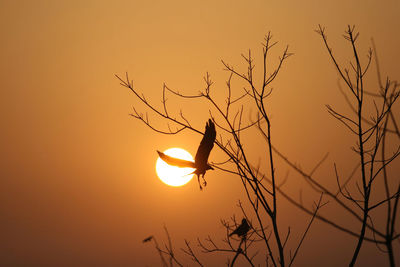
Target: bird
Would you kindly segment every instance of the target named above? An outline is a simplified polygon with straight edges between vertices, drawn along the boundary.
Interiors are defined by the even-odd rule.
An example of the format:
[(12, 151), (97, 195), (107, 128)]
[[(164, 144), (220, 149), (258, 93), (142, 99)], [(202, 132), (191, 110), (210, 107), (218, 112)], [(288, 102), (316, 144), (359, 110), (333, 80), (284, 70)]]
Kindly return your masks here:
[(153, 236), (150, 236), (146, 238), (141, 242), (145, 243), (151, 241), (153, 238)]
[(190, 174), (196, 174), (198, 179), (199, 186), (202, 191), (202, 186), (200, 181), (200, 177), (204, 178), (203, 179), (203, 187), (207, 184), (204, 177), (206, 171), (210, 170), (214, 170), (214, 168), (208, 164), (208, 159), (216, 138), (216, 134), (215, 125), (210, 118), (206, 123), (204, 135), (201, 141), (196, 154), (194, 162), (175, 158), (167, 155), (157, 150), (160, 158), (168, 164), (171, 165), (184, 168), (192, 168), (196, 169)]
[(244, 218), (243, 217), (241, 224), (228, 236), (231, 236), (235, 234), (239, 237), (245, 238), (247, 233), (250, 229), (250, 227), (246, 219)]

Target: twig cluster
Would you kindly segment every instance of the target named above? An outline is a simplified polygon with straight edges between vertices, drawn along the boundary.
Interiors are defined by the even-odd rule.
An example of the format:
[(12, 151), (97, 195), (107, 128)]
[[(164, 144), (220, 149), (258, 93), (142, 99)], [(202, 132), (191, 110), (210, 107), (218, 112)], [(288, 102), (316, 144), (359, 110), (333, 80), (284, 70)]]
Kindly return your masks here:
[[(274, 146), (272, 141), (271, 122), (266, 106), (266, 102), (273, 91), (271, 85), (282, 69), (284, 62), (292, 55), (286, 47), (283, 51), (276, 66), (272, 68), (267, 61), (271, 49), (278, 43), (273, 41), (270, 33), (266, 34), (262, 47), (262, 79), (256, 79), (254, 72), (256, 64), (250, 50), (242, 56), (247, 69), (243, 72), (222, 60), (222, 64), (229, 75), (226, 84), (226, 101), (221, 105), (213, 95), (213, 82), (207, 72), (204, 78), (205, 86), (203, 90), (193, 95), (187, 95), (163, 85), (161, 102), (162, 106), (158, 108), (136, 89), (126, 73), (125, 79), (117, 76), (122, 86), (126, 87), (155, 115), (168, 122), (167, 129), (156, 128), (149, 118), (148, 113), (140, 113), (134, 108), (131, 116), (143, 122), (153, 131), (164, 134), (177, 134), (186, 129), (203, 135), (201, 129), (196, 129), (182, 110), (177, 114), (171, 114), (168, 104), (168, 95), (182, 99), (197, 101), (205, 100), (210, 106), (209, 113), (220, 133), (215, 143), (227, 158), (212, 164), (214, 168), (240, 178), (251, 211), (246, 211), (239, 201), (243, 215), (251, 224), (251, 230), (245, 238), (235, 240), (229, 234), (238, 224), (235, 217), (231, 218), (232, 224), (227, 221), (220, 221), (226, 230), (226, 235), (221, 246), (209, 236), (203, 241), (197, 238), (197, 246), (204, 253), (229, 253), (234, 256), (226, 262), (228, 266), (233, 266), (240, 255), (251, 266), (255, 266), (254, 257), (259, 254), (254, 243), (263, 244), (266, 265), (281, 266), (292, 265), (314, 220), (317, 219), (355, 237), (357, 242), (350, 265), (354, 265), (364, 241), (376, 243), (379, 248), (383, 246), (388, 254), (391, 266), (394, 266), (393, 241), (400, 237), (395, 228), (395, 224), (400, 196), (400, 183), (394, 191), (390, 189), (387, 168), (400, 154), (400, 146), (391, 151), (391, 155), (387, 157), (386, 137), (389, 132), (400, 140), (399, 128), (392, 110), (400, 94), (399, 84), (388, 79), (383, 84), (380, 75), (378, 62), (376, 62), (380, 89), (378, 94), (365, 91), (365, 78), (373, 59), (373, 49), (368, 50), (366, 63), (362, 65), (356, 44), (359, 34), (350, 25), (343, 36), (349, 42), (353, 53), (353, 58), (348, 67), (341, 67), (333, 53), (333, 49), (329, 46), (324, 28), (320, 26), (316, 31), (321, 36), (330, 57), (346, 87), (343, 93), (346, 101), (351, 107), (353, 114), (346, 115), (327, 105), (328, 112), (345, 126), (356, 138), (356, 144), (353, 149), (360, 159), (352, 172), (344, 178), (334, 163), (333, 170), (338, 189), (332, 190), (323, 185), (315, 176), (316, 170), (327, 160), (327, 153), (309, 173), (303, 170), (289, 159)], [(312, 208), (305, 206), (301, 200), (296, 200), (282, 189), (285, 179), (277, 179), (275, 172), (275, 156), (282, 159), (294, 170), (301, 175), (312, 189), (319, 194), (319, 199)], [(291, 234), (290, 226), (284, 235), (278, 224), (279, 207), (278, 194), (282, 196), (295, 206), (309, 214), (311, 218), (297, 245), (292, 249), (286, 247)], [(267, 171), (263, 173), (260, 163), (256, 166), (249, 159), (242, 132), (255, 128), (265, 140), (266, 148), (265, 152)], [(328, 201), (323, 202), (323, 196), (336, 203), (360, 224), (360, 231), (355, 231), (342, 225), (334, 218), (321, 215), (319, 211)], [(152, 238), (164, 266), (182, 265), (173, 251), (169, 233), (165, 227), (168, 243), (162, 247)], [(375, 226), (371, 211), (383, 207), (387, 208), (386, 229), (382, 230)], [(185, 247), (181, 251), (199, 266), (204, 266), (190, 242), (185, 239)], [(242, 101), (250, 99), (257, 112), (255, 119), (246, 121), (244, 117), (246, 106)], [(374, 186), (381, 180), (385, 187), (385, 195), (376, 202), (371, 202)], [(366, 98), (373, 98), (374, 114), (370, 119), (366, 117)], [(238, 94), (233, 88), (232, 82), (235, 77), (243, 81), (247, 84)], [(356, 192), (350, 188), (350, 184), (355, 184)], [(392, 125), (392, 129), (388, 128), (389, 121)]]

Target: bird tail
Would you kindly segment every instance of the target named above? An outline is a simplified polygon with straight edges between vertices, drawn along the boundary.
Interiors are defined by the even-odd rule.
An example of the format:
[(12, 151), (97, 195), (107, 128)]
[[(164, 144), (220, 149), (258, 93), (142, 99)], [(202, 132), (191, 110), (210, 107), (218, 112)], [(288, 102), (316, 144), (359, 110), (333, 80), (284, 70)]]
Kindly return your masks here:
[(188, 174), (183, 175), (185, 176), (189, 176), (190, 175), (197, 174), (195, 169), (194, 171)]

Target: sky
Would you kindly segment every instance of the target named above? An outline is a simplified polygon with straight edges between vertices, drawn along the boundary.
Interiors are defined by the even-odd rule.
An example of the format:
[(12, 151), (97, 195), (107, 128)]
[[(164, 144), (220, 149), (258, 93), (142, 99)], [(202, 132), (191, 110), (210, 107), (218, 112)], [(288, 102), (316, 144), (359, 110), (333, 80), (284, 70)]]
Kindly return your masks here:
[[(219, 239), (225, 234), (219, 219), (229, 219), (232, 215), (241, 216), (237, 203), (246, 199), (239, 179), (216, 170), (207, 173), (208, 186), (200, 193), (196, 179), (181, 188), (170, 187), (160, 182), (155, 173), (156, 151), (174, 147), (186, 148), (193, 156), (202, 136), (186, 131), (174, 136), (159, 135), (129, 115), (134, 107), (143, 112), (147, 112), (130, 91), (120, 85), (114, 74), (123, 75), (128, 72), (136, 88), (156, 105), (160, 105), (163, 83), (174, 89), (193, 95), (204, 88), (203, 76), (209, 72), (213, 80), (216, 97), (223, 101), (225, 82), (229, 75), (223, 68), (221, 59), (245, 71), (241, 54), (251, 49), (258, 65), (262, 52), (261, 41), (270, 30), (278, 44), (271, 53), (271, 63), (275, 62), (287, 44), (294, 55), (287, 60), (273, 85), (274, 91), (268, 103), (275, 145), (286, 155), (307, 170), (311, 169), (326, 152), (330, 153), (326, 165), (319, 170), (323, 183), (334, 186), (333, 162), (345, 173), (350, 171), (356, 160), (350, 148), (355, 142), (346, 129), (328, 114), (325, 105), (329, 104), (345, 111), (349, 111), (338, 88), (338, 76), (316, 31), (318, 24), (325, 26), (329, 41), (340, 61), (346, 64), (351, 51), (342, 36), (348, 25), (355, 25), (360, 34), (359, 47), (364, 61), (372, 37), (376, 46), (382, 74), (399, 80), (400, 45), (399, 26), (400, 3), (394, 0), (318, 1), (314, 0), (296, 1), (133, 1), (44, 1), (0, 0), (0, 124), (0, 211), (1, 217), (0, 262), (6, 266), (92, 266), (157, 266), (161, 263), (152, 245), (141, 243), (146, 236), (153, 235), (160, 241), (165, 240), (164, 225), (168, 228), (177, 252), (186, 238), (193, 244), (209, 235)], [(304, 244), (296, 262), (297, 266), (334, 266), (347, 264), (357, 240), (320, 222), (316, 222)], [(171, 110), (183, 110), (196, 128), (203, 129), (209, 109), (205, 104), (182, 101), (170, 96)], [(297, 241), (309, 218), (305, 214), (282, 200), (281, 217), (283, 228), (289, 225), (293, 228), (293, 242)], [(387, 263), (386, 256), (378, 251), (374, 245), (368, 244), (361, 251), (359, 265)], [(296, 197), (304, 185), (292, 170), (285, 185), (287, 191)], [(259, 146), (263, 139), (249, 138), (247, 145), (254, 161), (264, 156)], [(202, 260), (214, 266), (225, 263), (228, 254), (202, 255)], [(372, 67), (368, 79), (368, 89), (376, 89), (376, 71)], [(279, 161), (276, 174), (282, 177), (291, 169)], [(328, 211), (353, 227), (341, 212), (332, 207)], [(221, 152), (214, 149), (209, 160), (216, 162), (221, 159)], [(166, 126), (159, 118), (149, 114), (152, 121), (161, 126)], [(191, 261), (180, 254), (182, 261), (188, 266)], [(308, 204), (317, 198), (311, 195)], [(240, 91), (240, 82), (234, 83)]]

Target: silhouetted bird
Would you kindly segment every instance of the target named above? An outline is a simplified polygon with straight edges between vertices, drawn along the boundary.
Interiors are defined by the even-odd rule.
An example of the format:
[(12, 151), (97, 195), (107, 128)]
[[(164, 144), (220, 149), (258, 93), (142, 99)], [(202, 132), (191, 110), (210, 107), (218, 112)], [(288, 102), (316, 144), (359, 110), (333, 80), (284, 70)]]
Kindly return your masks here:
[(153, 236), (150, 236), (146, 238), (141, 242), (145, 243), (151, 241), (153, 238)]
[(243, 218), (241, 224), (228, 236), (231, 236), (235, 234), (239, 237), (240, 237), (244, 238), (249, 230), (250, 230), (250, 227), (245, 218)]
[(216, 133), (215, 126), (211, 119), (209, 119), (205, 127), (205, 132), (197, 151), (194, 162), (175, 158), (169, 156), (159, 151), (157, 151), (161, 159), (167, 163), (167, 164), (179, 167), (184, 167), (195, 168), (195, 171), (193, 173), (197, 175), (199, 186), (202, 191), (202, 187), (200, 181), (200, 175), (203, 179), (203, 185), (206, 186), (206, 182), (204, 176), (207, 170), (214, 170), (208, 163), (208, 158), (213, 147), (216, 137)]

